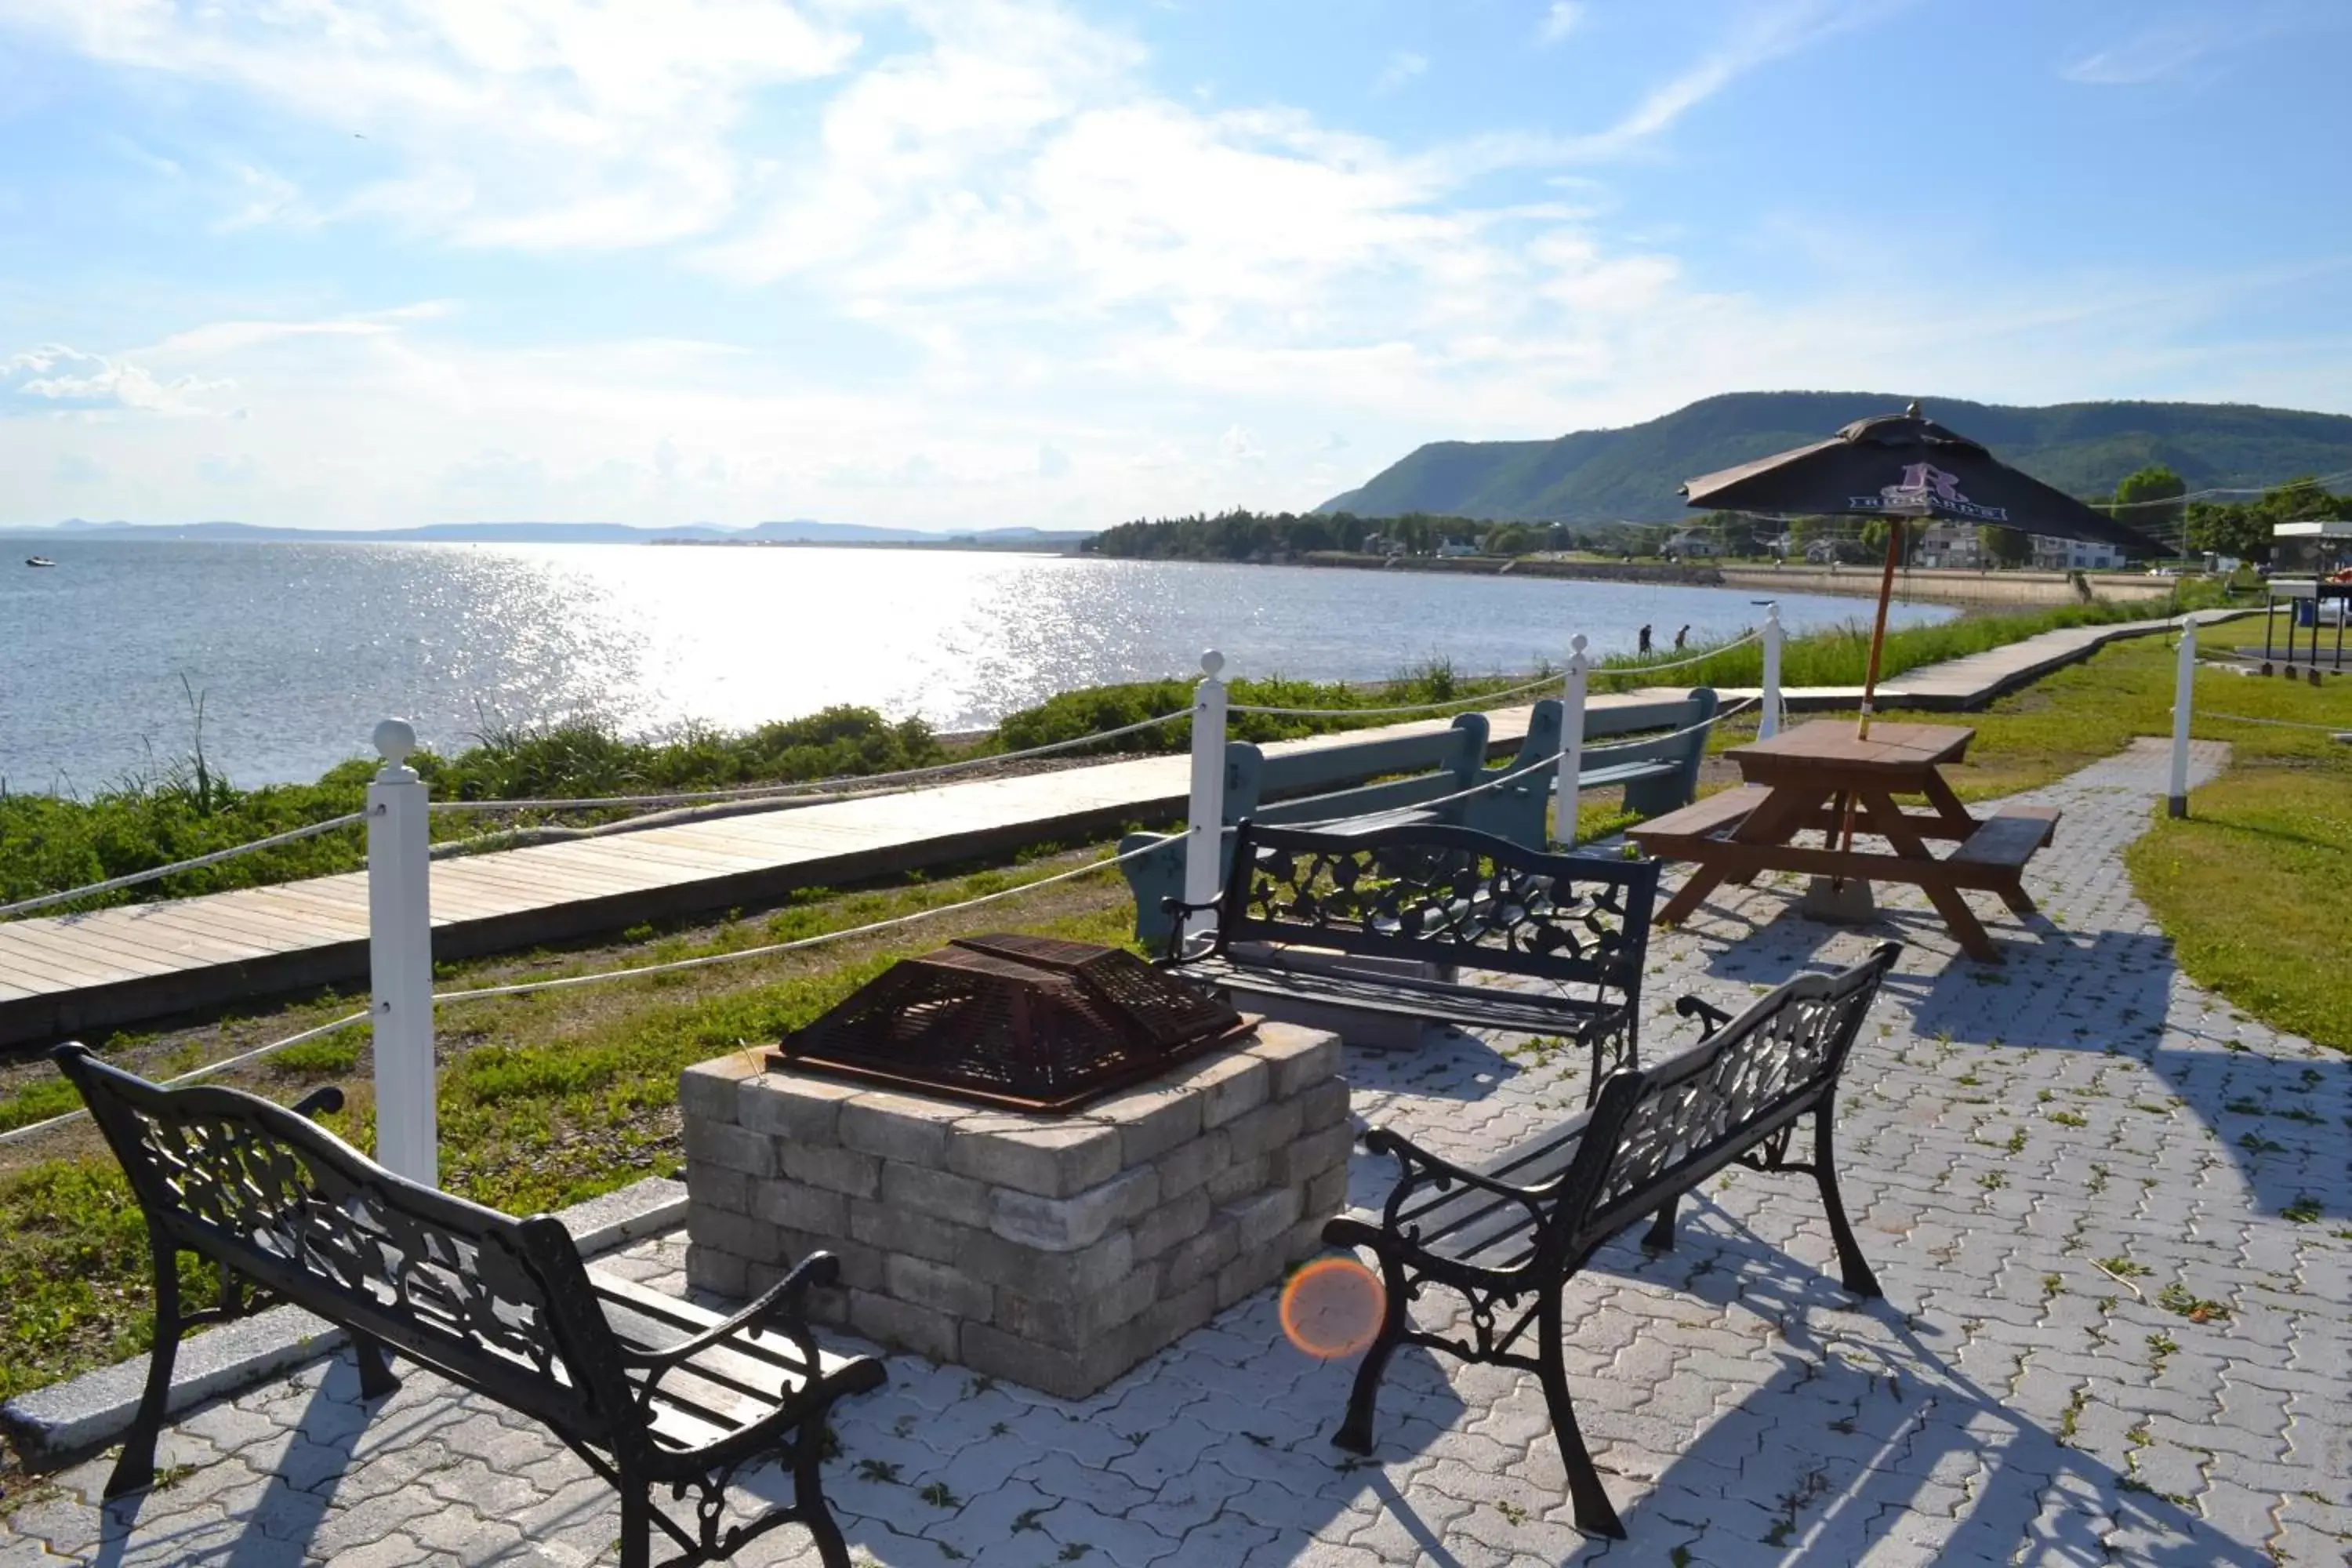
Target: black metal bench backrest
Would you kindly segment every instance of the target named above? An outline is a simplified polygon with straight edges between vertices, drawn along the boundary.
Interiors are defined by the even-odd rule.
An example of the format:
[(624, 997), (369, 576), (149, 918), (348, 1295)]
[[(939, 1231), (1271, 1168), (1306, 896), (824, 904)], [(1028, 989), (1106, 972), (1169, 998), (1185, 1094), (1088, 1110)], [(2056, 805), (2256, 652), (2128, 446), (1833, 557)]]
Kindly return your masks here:
[(1605, 1083), (1590, 1118), (1577, 1157), (1564, 1179), (1546, 1244), (1567, 1264), (1780, 1131), (1835, 1091), (1838, 1077), (1884, 975), (1902, 949), (1886, 942), (1865, 961), (1834, 975), (1805, 974), (1783, 984), (1687, 1051), (1648, 1068), (1620, 1070)]
[(1353, 955), (1454, 963), (1475, 968), (1500, 957), (1492, 966), (1538, 978), (1637, 992), (1659, 872), (1657, 861), (1538, 852), (1491, 835), (1447, 826), (1414, 825), (1355, 833), (1333, 833), (1244, 822), (1237, 829), (1234, 866), (1223, 893), (1215, 939), (1220, 952), (1235, 941), (1337, 947)]
[(619, 1352), (569, 1233), (550, 1215), (520, 1220), (396, 1176), (300, 1115), (256, 1096), (215, 1087), (163, 1088), (104, 1063), (80, 1045), (56, 1052), (125, 1170), (152, 1227), (163, 1240), (211, 1259), (281, 1299), (362, 1331), (581, 1440), (610, 1447), (635, 1440)]

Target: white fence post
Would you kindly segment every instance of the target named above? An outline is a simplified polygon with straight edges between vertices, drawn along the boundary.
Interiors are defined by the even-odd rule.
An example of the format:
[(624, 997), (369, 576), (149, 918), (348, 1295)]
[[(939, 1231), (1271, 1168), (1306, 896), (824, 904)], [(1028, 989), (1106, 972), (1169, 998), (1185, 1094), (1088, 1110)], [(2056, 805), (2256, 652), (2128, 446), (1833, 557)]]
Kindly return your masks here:
[(1575, 843), (1579, 818), (1579, 779), (1584, 734), (1590, 661), (1587, 655), (1588, 639), (1580, 633), (1571, 637), (1571, 649), (1563, 687), (1562, 752), (1556, 776), (1555, 836), (1560, 844), (1572, 848)]
[[(1228, 697), (1226, 685), (1219, 677), (1224, 664), (1223, 655), (1213, 649), (1201, 656), (1202, 678), (1196, 685), (1192, 716), (1191, 789), (1184, 869), (1184, 902), (1197, 905), (1212, 904), (1221, 892), (1223, 798)], [(1213, 917), (1204, 910), (1188, 915), (1183, 926), (1186, 937), (1202, 933), (1213, 925)]]
[(1759, 740), (1769, 740), (1778, 733), (1780, 727), (1782, 630), (1777, 600), (1767, 604), (1765, 620), (1761, 634), (1762, 674)]
[(367, 791), (369, 910), (371, 928), (372, 1011), (376, 1094), (376, 1158), (387, 1169), (415, 1181), (437, 1187), (436, 1087), (434, 1062), (430, 907), (428, 789), (404, 761), (415, 748), (415, 730), (403, 720), (385, 720), (375, 728), (373, 739), (385, 763)]
[(2179, 645), (2168, 806), (2168, 816), (2184, 819), (2188, 813), (2189, 754), (2196, 669), (2196, 620), (2193, 613), (2184, 616)]

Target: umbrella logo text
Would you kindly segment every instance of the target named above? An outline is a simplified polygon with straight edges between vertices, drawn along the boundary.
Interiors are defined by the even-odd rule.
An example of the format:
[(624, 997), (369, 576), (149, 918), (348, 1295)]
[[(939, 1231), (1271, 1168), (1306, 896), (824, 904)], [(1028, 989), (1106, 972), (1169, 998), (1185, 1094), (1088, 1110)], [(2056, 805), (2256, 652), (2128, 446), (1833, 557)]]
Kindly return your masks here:
[(2006, 521), (2008, 509), (1979, 505), (1959, 491), (1958, 476), (1924, 461), (1904, 465), (1900, 482), (1883, 487), (1876, 496), (1853, 496), (1849, 500), (1853, 510), (1910, 513), (1936, 513), (1992, 522)]

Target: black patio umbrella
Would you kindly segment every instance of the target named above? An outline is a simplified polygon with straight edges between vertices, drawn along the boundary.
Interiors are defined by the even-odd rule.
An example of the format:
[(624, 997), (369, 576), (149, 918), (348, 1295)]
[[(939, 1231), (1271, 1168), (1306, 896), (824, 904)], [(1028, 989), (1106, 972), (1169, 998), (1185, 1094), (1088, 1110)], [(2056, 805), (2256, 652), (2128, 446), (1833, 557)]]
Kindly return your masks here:
[(1904, 521), (1937, 520), (2010, 527), (2031, 534), (2114, 544), (2134, 553), (2164, 554), (2164, 547), (2073, 497), (1999, 461), (1982, 446), (1925, 417), (1916, 401), (1904, 413), (1858, 420), (1826, 440), (1688, 480), (1681, 489), (1692, 508), (1783, 514), (1841, 514), (1884, 518), (1890, 523), (1858, 732), (1867, 736), (1880, 664), (1894, 574), (1901, 557)]

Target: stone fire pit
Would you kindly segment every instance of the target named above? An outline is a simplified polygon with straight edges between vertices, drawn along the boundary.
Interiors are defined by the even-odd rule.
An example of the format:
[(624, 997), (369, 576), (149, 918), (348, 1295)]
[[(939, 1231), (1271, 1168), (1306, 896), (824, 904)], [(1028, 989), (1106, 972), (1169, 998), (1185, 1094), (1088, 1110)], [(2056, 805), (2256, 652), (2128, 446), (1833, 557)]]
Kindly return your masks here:
[(764, 1053), (747, 1051), (689, 1068), (680, 1080), (689, 1197), (688, 1277), (696, 1287), (739, 1298), (758, 1292), (801, 1256), (823, 1248), (841, 1258), (843, 1289), (817, 1303), (822, 1317), (875, 1341), (1066, 1397), (1084, 1397), (1318, 1250), (1320, 1226), (1342, 1204), (1351, 1138), (1338, 1036), (1268, 1021), (1228, 1047), (1065, 1116), (1011, 1113), (765, 1067)]

